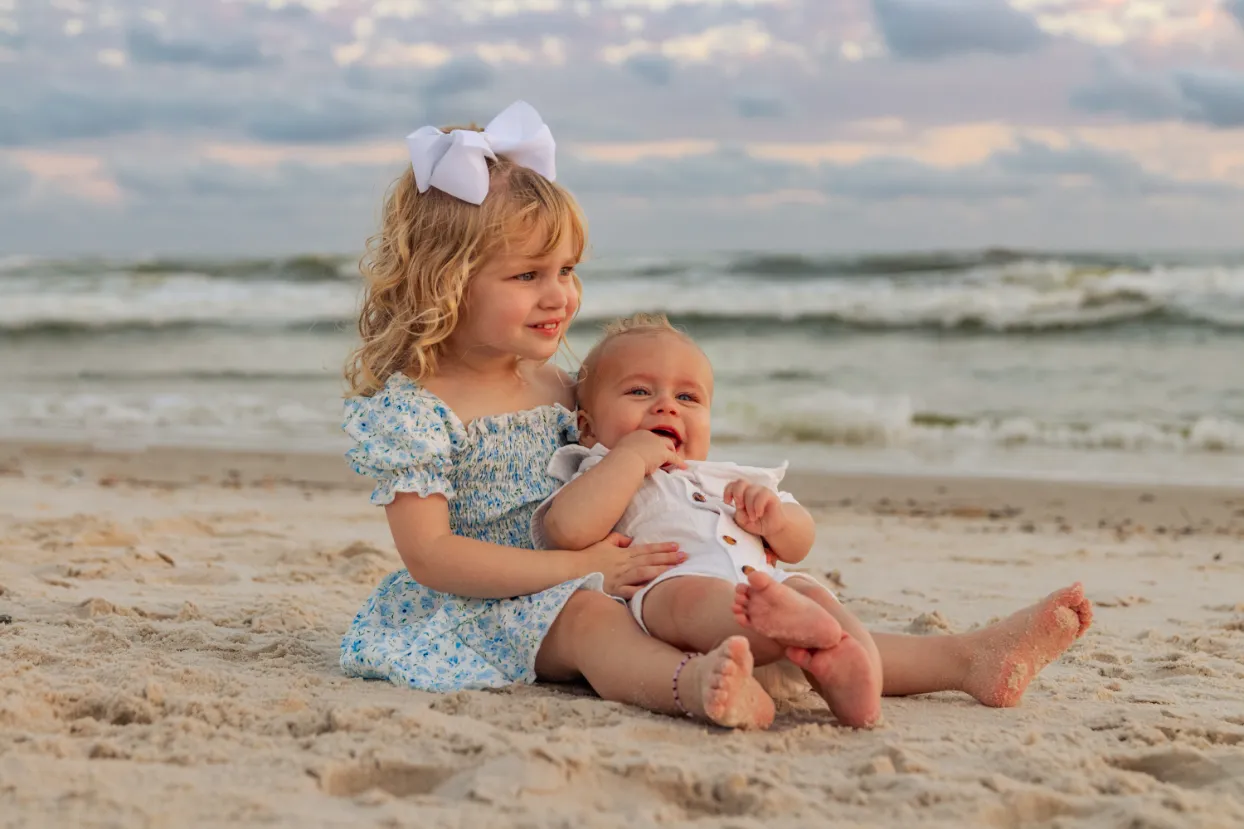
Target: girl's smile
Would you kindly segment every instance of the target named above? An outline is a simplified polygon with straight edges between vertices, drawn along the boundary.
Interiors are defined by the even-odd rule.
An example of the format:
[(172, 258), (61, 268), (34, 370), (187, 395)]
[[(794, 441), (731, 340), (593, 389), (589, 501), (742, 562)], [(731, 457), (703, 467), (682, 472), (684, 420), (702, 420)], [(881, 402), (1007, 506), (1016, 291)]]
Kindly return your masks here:
[(563, 327), (564, 319), (559, 319), (533, 324), (528, 327), (544, 337), (556, 338), (560, 336)]

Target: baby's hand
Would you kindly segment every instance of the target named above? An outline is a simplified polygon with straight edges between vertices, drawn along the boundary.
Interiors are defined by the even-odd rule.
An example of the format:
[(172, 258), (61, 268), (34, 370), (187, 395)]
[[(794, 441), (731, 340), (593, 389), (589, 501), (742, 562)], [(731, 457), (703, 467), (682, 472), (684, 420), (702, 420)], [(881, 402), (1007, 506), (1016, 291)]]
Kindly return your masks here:
[(647, 477), (666, 465), (678, 468), (686, 468), (686, 464), (677, 454), (671, 439), (646, 430), (638, 430), (626, 435), (618, 441), (612, 452), (629, 452), (636, 455), (643, 461)]
[(735, 521), (739, 527), (747, 532), (764, 537), (775, 535), (783, 531), (786, 525), (786, 518), (778, 495), (769, 488), (737, 479), (726, 487), (724, 493), (724, 503), (736, 507)]

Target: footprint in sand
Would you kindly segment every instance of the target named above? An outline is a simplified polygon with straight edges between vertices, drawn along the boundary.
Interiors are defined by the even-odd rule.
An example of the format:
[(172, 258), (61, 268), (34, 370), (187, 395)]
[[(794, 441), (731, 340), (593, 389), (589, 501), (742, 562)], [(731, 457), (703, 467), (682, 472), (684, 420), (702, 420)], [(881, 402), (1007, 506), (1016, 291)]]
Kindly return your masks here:
[(1107, 762), (1121, 770), (1141, 773), (1161, 782), (1187, 789), (1209, 789), (1239, 795), (1244, 794), (1244, 757), (1237, 754), (1212, 757), (1190, 749), (1177, 748), (1137, 756), (1113, 758)]
[(406, 797), (431, 793), (457, 773), (457, 769), (441, 765), (420, 765), (391, 760), (373, 760), (362, 763), (337, 765), (320, 770), (311, 770), (310, 774), (318, 779), (320, 787), (327, 794), (338, 797), (354, 797), (370, 790), (377, 789), (396, 797)]

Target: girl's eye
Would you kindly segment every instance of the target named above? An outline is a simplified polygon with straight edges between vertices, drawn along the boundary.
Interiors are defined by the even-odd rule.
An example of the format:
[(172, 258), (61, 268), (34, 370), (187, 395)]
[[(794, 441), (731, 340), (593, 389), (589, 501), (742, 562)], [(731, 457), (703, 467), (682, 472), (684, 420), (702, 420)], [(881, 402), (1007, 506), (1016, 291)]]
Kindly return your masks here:
[(574, 274), (575, 270), (575, 266), (570, 266), (566, 267), (563, 267), (559, 273), (563, 276), (569, 276)]
[(537, 273), (533, 271), (516, 275), (512, 278), (521, 282), (525, 282), (534, 281), (537, 277)]

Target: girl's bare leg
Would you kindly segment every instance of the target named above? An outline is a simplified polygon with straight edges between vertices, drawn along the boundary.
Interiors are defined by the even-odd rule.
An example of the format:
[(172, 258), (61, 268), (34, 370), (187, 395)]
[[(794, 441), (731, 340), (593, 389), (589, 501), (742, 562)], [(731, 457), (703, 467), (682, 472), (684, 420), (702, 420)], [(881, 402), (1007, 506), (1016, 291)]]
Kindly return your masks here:
[(750, 624), (732, 611), (735, 604), (735, 585), (721, 579), (702, 576), (680, 576), (660, 582), (652, 587), (644, 598), (642, 610), (645, 625), (653, 637), (685, 650), (707, 652), (732, 635), (747, 638), (757, 664), (764, 665), (784, 658), (786, 648), (793, 645), (816, 649), (831, 647), (840, 641), (843, 631), (835, 618), (817, 605), (805, 603), (798, 607), (785, 607), (770, 614), (768, 627)]
[(996, 707), (1010, 707), (1018, 704), (1032, 679), (1088, 629), (1092, 620), (1092, 604), (1084, 595), (1082, 585), (1078, 583), (1061, 590), (993, 625), (964, 634), (935, 636), (913, 636), (877, 633), (873, 635), (884, 666), (884, 693), (892, 697), (952, 690), (966, 692), (985, 705)]
[[(625, 607), (597, 591), (579, 591), (572, 596), (549, 630), (537, 656), (536, 671), (541, 680), (568, 681), (583, 677), (603, 699), (637, 705), (660, 713), (680, 715), (674, 695), (674, 675), (686, 654), (643, 633)], [(678, 674), (677, 691), (683, 706), (694, 716), (726, 727), (767, 728), (774, 719), (774, 703), (752, 676), (753, 660), (746, 638), (732, 636), (702, 656), (692, 657)]]

